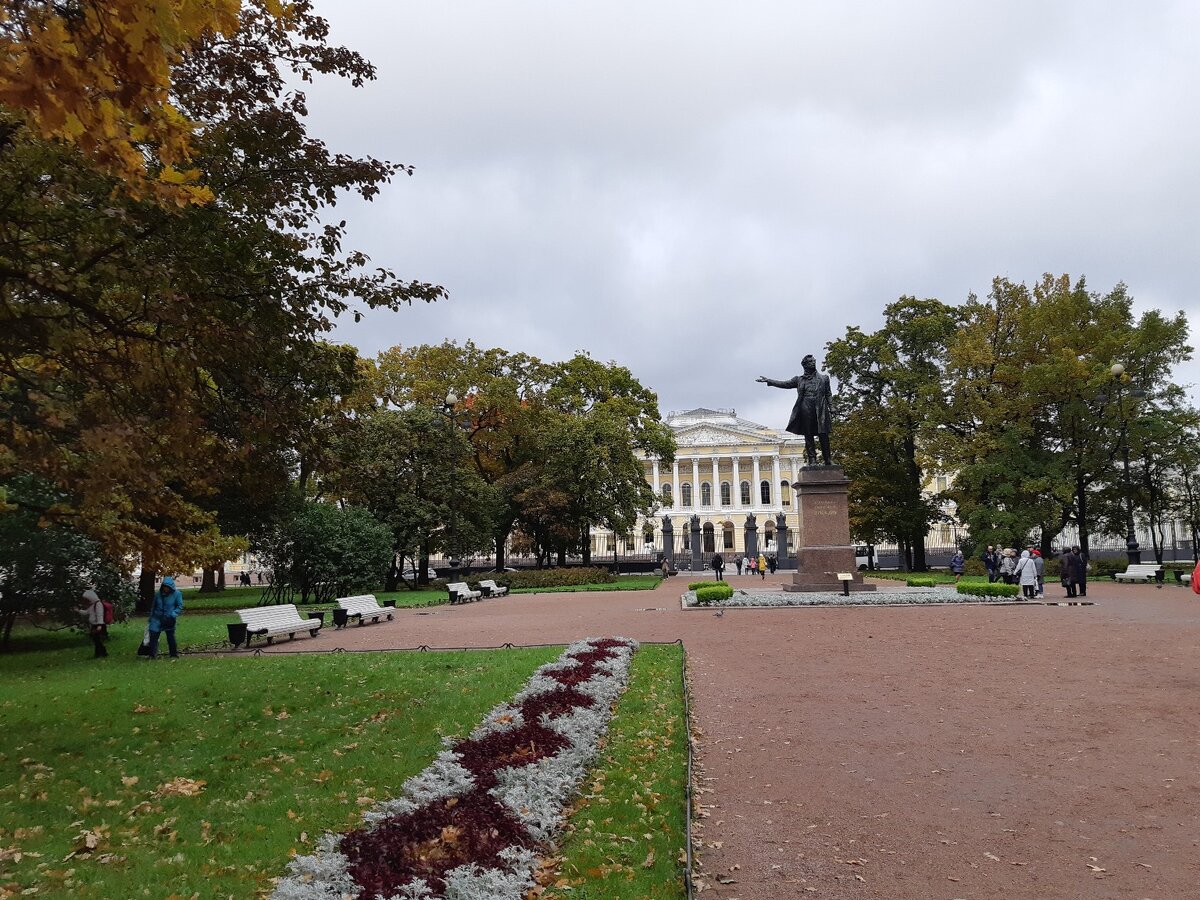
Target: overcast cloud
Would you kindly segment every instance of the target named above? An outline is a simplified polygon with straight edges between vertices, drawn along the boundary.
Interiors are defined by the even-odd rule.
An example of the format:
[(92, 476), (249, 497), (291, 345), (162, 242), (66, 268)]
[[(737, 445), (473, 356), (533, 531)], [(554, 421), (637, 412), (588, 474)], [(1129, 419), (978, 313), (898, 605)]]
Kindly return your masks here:
[[(444, 284), (450, 300), (339, 326), (337, 336), (370, 356), (392, 345), (466, 339), (559, 360), (579, 350), (626, 365), (659, 395), (663, 412), (700, 406), (735, 407), (745, 417), (781, 427), (792, 399), (753, 383), (759, 373), (786, 378), (851, 324), (876, 329), (883, 305), (906, 293), (953, 302), (988, 292), (993, 275), (1031, 283), (1044, 272), (1085, 275), (1094, 291), (1126, 282), (1141, 309), (1184, 310), (1199, 323), (1200, 121), (1200, 3), (1182, 2), (612, 2), (386, 2), (379, 0), (317, 0), (339, 40), (377, 63), (379, 80), (358, 91), (327, 81), (309, 87), (313, 131), (337, 149), (414, 164), (417, 174), (391, 184), (372, 204), (344, 202), (337, 214), (351, 222), (351, 243), (402, 276)], [(1200, 382), (1200, 365), (1193, 362), (1176, 372), (1182, 383)]]

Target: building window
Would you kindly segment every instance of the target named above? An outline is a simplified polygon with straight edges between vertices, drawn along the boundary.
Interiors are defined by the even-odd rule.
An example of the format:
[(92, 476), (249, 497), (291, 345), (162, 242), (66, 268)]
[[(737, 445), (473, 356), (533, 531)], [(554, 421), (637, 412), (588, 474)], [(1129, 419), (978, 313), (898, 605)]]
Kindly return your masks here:
[(771, 487), (769, 481), (763, 480), (760, 485), (760, 489), (761, 501), (764, 506), (769, 506), (772, 504), (771, 497)]
[(681, 487), (681, 498), (682, 506), (690, 508), (693, 504), (693, 498), (692, 485), (689, 483), (684, 483)]
[(708, 553), (715, 553), (715, 539), (714, 528), (711, 523), (706, 523), (703, 527), (703, 552)]
[(729, 482), (722, 481), (720, 487), (721, 506), (728, 507), (732, 505), (731, 493), (731, 487)]
[(664, 506), (669, 508), (674, 506), (673, 495), (673, 489), (671, 483), (665, 483), (661, 485), (661, 492), (662, 502)]
[(781, 504), (786, 507), (790, 505), (791, 484), (786, 480), (780, 482), (780, 490)]
[(706, 482), (701, 483), (701, 506), (706, 507), (711, 507), (712, 505), (711, 483)]
[(724, 549), (730, 551), (735, 550), (735, 535), (733, 523), (726, 521), (723, 527), (723, 539)]
[(643, 529), (643, 544), (652, 547), (654, 544), (654, 529), (648, 522)]
[(740, 485), (740, 501), (742, 506), (751, 506), (751, 486), (749, 481), (743, 480)]

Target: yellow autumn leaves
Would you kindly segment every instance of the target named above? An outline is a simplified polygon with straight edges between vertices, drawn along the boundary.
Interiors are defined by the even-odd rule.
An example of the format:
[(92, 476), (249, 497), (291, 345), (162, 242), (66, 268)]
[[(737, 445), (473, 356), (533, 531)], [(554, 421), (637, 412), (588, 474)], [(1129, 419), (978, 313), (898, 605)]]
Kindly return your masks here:
[[(203, 204), (212, 199), (211, 190), (199, 183), (200, 170), (188, 167), (196, 125), (169, 101), (174, 72), (187, 49), (215, 35), (231, 35), (238, 29), (243, 0), (85, 0), (68, 8), (52, 3), (3, 0), (0, 6), (0, 102), (23, 113), (28, 124), (43, 137), (72, 143), (107, 172), (123, 181), (129, 193), (176, 205)], [(281, 0), (247, 0), (285, 24), (289, 13)]]

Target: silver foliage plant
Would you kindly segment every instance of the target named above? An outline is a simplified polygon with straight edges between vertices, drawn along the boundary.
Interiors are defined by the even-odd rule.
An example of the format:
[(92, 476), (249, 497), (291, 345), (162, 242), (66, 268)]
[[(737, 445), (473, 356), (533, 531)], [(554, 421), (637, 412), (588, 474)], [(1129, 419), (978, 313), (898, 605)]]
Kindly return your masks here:
[[(595, 665), (598, 674), (574, 688), (594, 700), (592, 707), (579, 707), (555, 718), (543, 715), (540, 724), (561, 734), (569, 743), (559, 752), (529, 765), (505, 768), (496, 772), (498, 784), (490, 793), (508, 808), (538, 843), (547, 847), (562, 827), (565, 805), (576, 792), (597, 752), (612, 715), (612, 708), (628, 682), (630, 662), (639, 643), (629, 638), (614, 638), (621, 643), (610, 650), (612, 657)], [(370, 900), (520, 900), (533, 886), (538, 854), (518, 847), (501, 852), (505, 868), (487, 868), (474, 864), (457, 867), (445, 874), (445, 891), (439, 895), (422, 879), (417, 879), (391, 897)], [(319, 840), (314, 855), (293, 857), (271, 896), (275, 900), (367, 900), (348, 872), (348, 858), (340, 852), (341, 835), (326, 834)], [(475, 787), (474, 778), (451, 749), (445, 749), (425, 770), (405, 782), (400, 797), (378, 803), (363, 814), (364, 827), (372, 830), (391, 817), (411, 813), (427, 805), (468, 793)], [(562, 685), (548, 674), (578, 668), (577, 655), (595, 650), (596, 637), (571, 644), (558, 659), (539, 668), (512, 700), (495, 706), (470, 735), (473, 740), (524, 726), (524, 719), (517, 707), (526, 699), (562, 689)]]

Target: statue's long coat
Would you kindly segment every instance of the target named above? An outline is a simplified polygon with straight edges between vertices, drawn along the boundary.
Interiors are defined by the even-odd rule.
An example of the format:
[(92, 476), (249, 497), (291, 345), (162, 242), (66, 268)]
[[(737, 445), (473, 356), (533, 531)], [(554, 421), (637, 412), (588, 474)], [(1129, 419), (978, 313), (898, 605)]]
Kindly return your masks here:
[[(832, 399), (831, 384), (828, 375), (817, 371), (811, 376), (800, 375), (784, 381), (766, 379), (766, 383), (776, 388), (796, 388), (799, 396), (793, 408), (786, 430), (790, 433), (800, 435), (827, 434), (831, 433), (831, 403)], [(816, 382), (818, 387), (815, 411), (806, 410), (800, 395), (800, 388), (803, 382), (810, 379)]]

